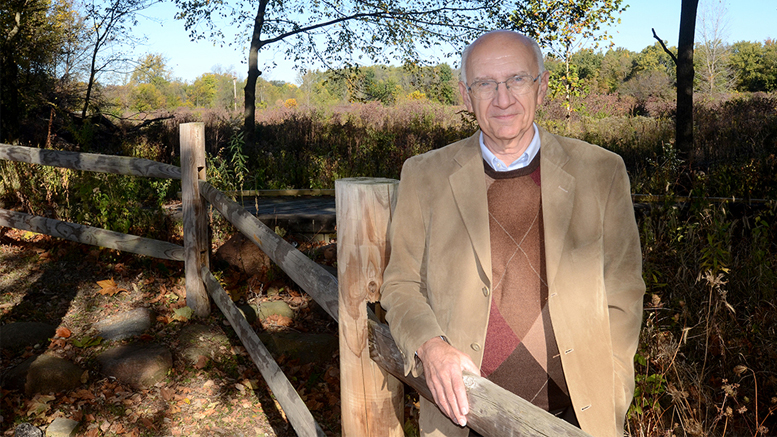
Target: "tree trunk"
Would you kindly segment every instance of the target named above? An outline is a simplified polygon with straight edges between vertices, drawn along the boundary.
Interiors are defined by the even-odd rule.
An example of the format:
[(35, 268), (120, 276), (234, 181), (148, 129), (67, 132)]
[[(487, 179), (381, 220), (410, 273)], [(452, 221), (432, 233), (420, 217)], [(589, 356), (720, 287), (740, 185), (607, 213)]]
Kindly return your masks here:
[(566, 115), (565, 119), (566, 123), (567, 134), (569, 133), (571, 122), (571, 97), (572, 89), (571, 91), (570, 68), (571, 48), (568, 43), (566, 47), (565, 58), (565, 79), (564, 84), (565, 88), (566, 110)]
[(85, 120), (90, 100), (96, 74), (96, 60), (99, 50), (101, 37), (98, 33), (97, 38), (92, 55), (90, 69), (90, 73), (85, 96), (83, 109), (81, 115), (82, 119)]
[(690, 160), (692, 160), (693, 146), (693, 92), (694, 70), (693, 61), (695, 28), (698, 0), (682, 0), (678, 45), (677, 68), (677, 97), (676, 120), (676, 148)]
[(264, 44), (260, 39), (264, 21), (265, 11), (269, 0), (260, 0), (254, 24), (248, 59), (248, 74), (244, 91), (245, 98), (244, 107), (244, 137), (246, 150), (254, 150), (256, 145), (255, 128), (256, 86), (257, 80), (261, 73), (258, 68), (258, 53)]

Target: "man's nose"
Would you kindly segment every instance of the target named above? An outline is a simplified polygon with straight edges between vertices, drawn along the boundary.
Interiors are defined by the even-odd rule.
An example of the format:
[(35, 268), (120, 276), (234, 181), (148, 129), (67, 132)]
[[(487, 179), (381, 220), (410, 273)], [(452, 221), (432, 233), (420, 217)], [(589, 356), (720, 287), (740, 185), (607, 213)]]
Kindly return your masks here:
[(505, 83), (497, 83), (497, 87), (496, 94), (494, 97), (494, 105), (501, 108), (509, 106), (515, 101), (515, 97), (513, 95), (510, 91)]

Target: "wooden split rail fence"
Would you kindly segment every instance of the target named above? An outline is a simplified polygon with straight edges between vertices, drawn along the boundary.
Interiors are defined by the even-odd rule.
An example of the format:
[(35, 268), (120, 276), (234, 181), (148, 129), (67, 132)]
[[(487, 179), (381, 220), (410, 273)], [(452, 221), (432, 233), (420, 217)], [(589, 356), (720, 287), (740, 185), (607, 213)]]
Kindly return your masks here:
[[(206, 182), (205, 169), (204, 123), (189, 123), (180, 125), (181, 167), (136, 158), (58, 151), (0, 144), (0, 159), (88, 171), (182, 180), (184, 246), (18, 212), (0, 209), (0, 225), (48, 235), (69, 240), (148, 256), (185, 262), (186, 303), (198, 317), (207, 317), (210, 312), (210, 298), (219, 307), (237, 334), (298, 435), (307, 437), (325, 435), (291, 384), (241, 313), (209, 270), (208, 224), (205, 200), (274, 261), (295, 283), (312, 297), (339, 325), (342, 435), (347, 437), (402, 436), (404, 385), (410, 386), (427, 399), (432, 399), (424, 379), (404, 375), (401, 356), (385, 324), (379, 322), (368, 308), (368, 302), (378, 302), (382, 276), (389, 254), (386, 238), (395, 196), (396, 179), (356, 178), (337, 180), (335, 189), (338, 231), (338, 279), (303, 254), (235, 202)], [(469, 426), (484, 436), (562, 436), (583, 437), (587, 434), (479, 376), (466, 374), (465, 381), (470, 402)]]

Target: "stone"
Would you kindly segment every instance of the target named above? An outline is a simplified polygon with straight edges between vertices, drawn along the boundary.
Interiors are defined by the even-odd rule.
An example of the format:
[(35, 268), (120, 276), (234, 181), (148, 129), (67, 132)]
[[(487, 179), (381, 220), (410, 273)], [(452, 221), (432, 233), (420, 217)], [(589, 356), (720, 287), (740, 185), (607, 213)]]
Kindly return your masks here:
[(48, 346), (51, 338), (55, 336), (56, 327), (45, 323), (33, 322), (15, 322), (0, 326), (0, 348), (9, 350), (16, 352), (22, 350), (27, 346), (33, 346), (37, 344), (44, 346)]
[(339, 348), (339, 340), (337, 335), (326, 334), (291, 332), (285, 331), (272, 333), (268, 332), (257, 333), (260, 339), (274, 357), (278, 357), (284, 355), (293, 360), (299, 360), (300, 364), (306, 364), (319, 361), (323, 361), (331, 359)]
[(55, 393), (63, 391), (71, 390), (81, 385), (81, 377), (84, 370), (75, 364), (65, 359), (49, 354), (43, 354), (38, 357), (31, 363), (27, 372), (25, 387), (25, 393), (29, 396), (39, 393)]
[(287, 303), (281, 300), (276, 301), (265, 301), (260, 304), (259, 309), (259, 319), (263, 320), (270, 316), (275, 315), (286, 317), (293, 319), (295, 315), (294, 311), (291, 309)]
[(96, 358), (101, 365), (103, 374), (114, 377), (121, 382), (126, 383), (137, 389), (146, 389), (165, 379), (172, 366), (172, 353), (162, 345), (154, 344), (130, 344), (110, 348)]
[(26, 422), (20, 424), (15, 427), (13, 437), (44, 437), (43, 431), (31, 424)]
[(271, 260), (259, 247), (243, 235), (239, 233), (229, 238), (223, 245), (219, 247), (214, 255), (216, 260), (225, 262), (234, 268), (245, 273), (249, 276), (260, 275), (260, 279), (264, 277), (271, 266)]
[(212, 332), (208, 326), (197, 324), (193, 324), (183, 328), (179, 336), (179, 344), (181, 348), (181, 354), (185, 361), (191, 364), (197, 364), (201, 356), (203, 356), (210, 359), (224, 350), (229, 350), (230, 342), (228, 338), (223, 332)]
[(141, 307), (116, 315), (95, 323), (93, 327), (97, 330), (103, 339), (111, 341), (116, 341), (125, 339), (140, 335), (150, 328), (154, 320), (154, 312), (147, 308)]
[(60, 417), (55, 419), (48, 427), (45, 433), (46, 437), (76, 437), (76, 429), (80, 423), (77, 421)]

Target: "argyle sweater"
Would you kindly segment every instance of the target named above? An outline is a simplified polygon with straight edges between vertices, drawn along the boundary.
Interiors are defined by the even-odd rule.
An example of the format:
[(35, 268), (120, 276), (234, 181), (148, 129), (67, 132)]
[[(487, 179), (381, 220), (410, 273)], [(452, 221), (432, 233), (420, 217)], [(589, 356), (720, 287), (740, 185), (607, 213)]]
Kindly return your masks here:
[(554, 413), (560, 412), (571, 405), (547, 305), (548, 289), (545, 267), (544, 241), (540, 183), (540, 154), (526, 168), (505, 172), (497, 172), (484, 162), (486, 176), (492, 259), (492, 299), (481, 370), (483, 376), (545, 410)]

